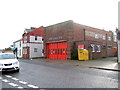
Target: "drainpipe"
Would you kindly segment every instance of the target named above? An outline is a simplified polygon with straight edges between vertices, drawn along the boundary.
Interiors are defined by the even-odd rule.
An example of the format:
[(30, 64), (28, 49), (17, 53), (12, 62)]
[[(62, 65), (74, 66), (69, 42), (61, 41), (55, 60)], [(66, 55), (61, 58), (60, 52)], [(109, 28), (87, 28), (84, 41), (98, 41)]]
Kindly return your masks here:
[(106, 57), (108, 57), (108, 37), (106, 33)]
[(83, 29), (84, 35), (84, 42), (85, 40), (85, 28)]

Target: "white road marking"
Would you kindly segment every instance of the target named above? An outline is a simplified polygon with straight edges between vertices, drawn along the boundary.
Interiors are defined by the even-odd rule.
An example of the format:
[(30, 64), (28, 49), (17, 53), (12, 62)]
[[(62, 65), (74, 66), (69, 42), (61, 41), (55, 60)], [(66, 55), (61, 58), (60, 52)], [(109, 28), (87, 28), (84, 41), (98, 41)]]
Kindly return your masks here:
[(21, 87), (19, 86), (19, 87), (16, 88), (23, 89), (23, 87)]
[(13, 83), (7, 83), (10, 85), (14, 87), (19, 86), (17, 84)]
[(27, 82), (22, 81), (18, 81), (20, 82), (18, 83), (27, 84)]
[(11, 78), (13, 76), (7, 75), (5, 75), (6, 77)]
[(28, 86), (32, 88), (39, 88), (39, 87), (29, 84)]
[(16, 81), (20, 79), (15, 78), (11, 78)]
[[(28, 84), (27, 86), (33, 88), (40, 88), (37, 86), (29, 84), (28, 83), (29, 82), (21, 81), (18, 80), (20, 79), (18, 79), (14, 77), (9, 75), (5, 75), (5, 76), (14, 80), (17, 81), (18, 81), (20, 82), (18, 83), (24, 84)], [(16, 85), (18, 84), (12, 83), (7, 83), (10, 85), (14, 87), (16, 87), (20, 89), (23, 89), (23, 87)], [(7, 82), (11, 82), (5, 79), (1, 81)], [(0, 79), (2, 78), (1, 76)]]
[(4, 82), (11, 82), (5, 79), (1, 80)]

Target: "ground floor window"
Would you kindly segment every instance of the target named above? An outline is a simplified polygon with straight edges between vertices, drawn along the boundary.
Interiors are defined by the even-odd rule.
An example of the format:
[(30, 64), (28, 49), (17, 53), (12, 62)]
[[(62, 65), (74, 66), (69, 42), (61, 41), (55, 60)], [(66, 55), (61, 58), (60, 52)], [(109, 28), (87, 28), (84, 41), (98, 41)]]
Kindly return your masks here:
[(108, 49), (112, 49), (112, 45), (108, 45)]
[(101, 47), (102, 46), (98, 45), (91, 44), (92, 50), (92, 52), (101, 52)]
[(24, 48), (23, 50), (23, 54), (27, 54), (27, 48)]
[(19, 51), (19, 56), (21, 56), (21, 48)]
[(36, 48), (34, 48), (34, 52), (38, 52), (38, 49)]
[(96, 45), (96, 52), (101, 52), (101, 48), (100, 45)]
[(93, 44), (91, 44), (92, 50), (92, 52), (95, 52), (95, 45)]

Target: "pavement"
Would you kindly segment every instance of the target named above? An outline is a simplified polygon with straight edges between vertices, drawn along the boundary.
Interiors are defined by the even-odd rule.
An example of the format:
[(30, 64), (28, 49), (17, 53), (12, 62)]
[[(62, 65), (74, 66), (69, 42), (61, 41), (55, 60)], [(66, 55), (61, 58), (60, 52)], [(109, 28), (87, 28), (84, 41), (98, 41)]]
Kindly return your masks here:
[(49, 59), (42, 58), (32, 59), (28, 59), (34, 62), (35, 61), (36, 62), (40, 62), (49, 63), (63, 65), (69, 65), (81, 67), (82, 66), (83, 67), (87, 67), (97, 69), (109, 70), (114, 71), (120, 72), (120, 64), (117, 63), (117, 57), (106, 57), (108, 58), (103, 58), (92, 60), (88, 60), (84, 61), (80, 60), (63, 60)]

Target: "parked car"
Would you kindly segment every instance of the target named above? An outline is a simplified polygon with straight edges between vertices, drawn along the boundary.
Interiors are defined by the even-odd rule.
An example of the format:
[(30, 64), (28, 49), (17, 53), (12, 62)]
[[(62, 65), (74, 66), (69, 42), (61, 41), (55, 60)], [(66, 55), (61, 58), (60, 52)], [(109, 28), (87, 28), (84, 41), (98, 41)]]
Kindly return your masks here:
[(20, 68), (19, 67), (19, 62), (13, 53), (0, 53), (0, 71), (18, 71), (18, 73)]

